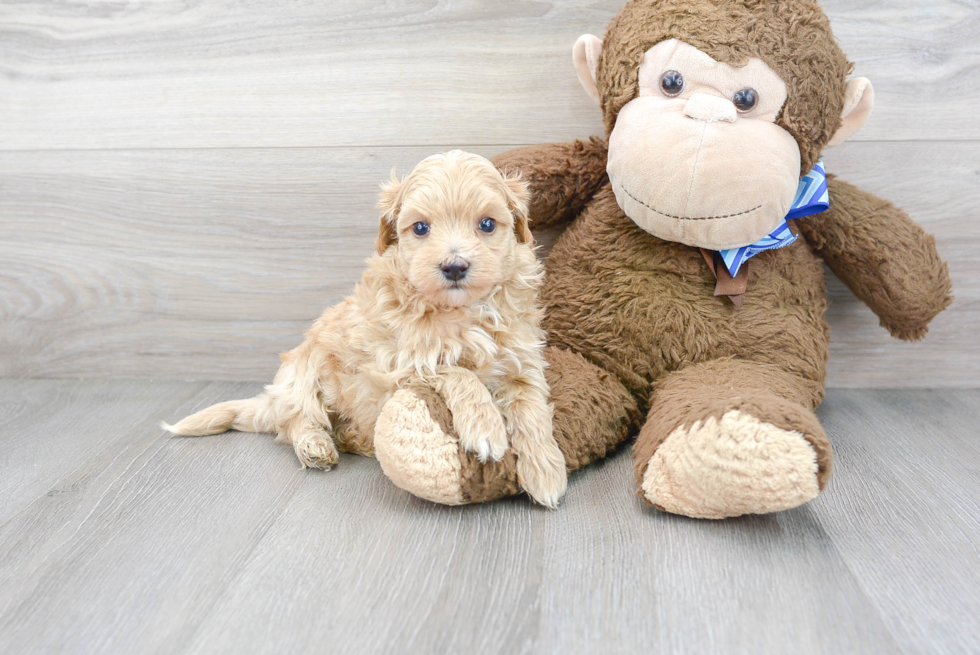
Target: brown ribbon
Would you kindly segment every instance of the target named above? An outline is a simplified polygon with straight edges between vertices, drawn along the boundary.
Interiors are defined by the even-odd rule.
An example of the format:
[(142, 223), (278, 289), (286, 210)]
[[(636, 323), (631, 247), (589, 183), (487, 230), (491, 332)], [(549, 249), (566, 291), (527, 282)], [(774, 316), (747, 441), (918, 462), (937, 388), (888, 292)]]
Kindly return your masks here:
[(724, 263), (719, 252), (702, 248), (700, 251), (716, 279), (715, 296), (727, 296), (731, 301), (736, 311), (741, 309), (743, 296), (747, 290), (748, 272), (748, 262), (743, 262), (736, 276), (732, 277)]

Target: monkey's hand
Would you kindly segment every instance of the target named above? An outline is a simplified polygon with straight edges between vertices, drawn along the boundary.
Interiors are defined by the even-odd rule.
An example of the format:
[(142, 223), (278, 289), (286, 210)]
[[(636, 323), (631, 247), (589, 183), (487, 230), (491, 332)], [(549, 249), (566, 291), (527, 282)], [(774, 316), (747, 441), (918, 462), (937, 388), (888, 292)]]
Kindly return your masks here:
[(913, 342), (925, 336), (929, 322), (952, 302), (951, 287), (947, 266), (939, 257), (933, 236), (928, 234), (903, 211), (891, 203), (839, 180), (828, 177), (831, 205), (829, 211), (798, 220), (798, 225), (808, 242), (847, 287), (879, 316), (881, 325), (897, 338)]
[(530, 206), (530, 222), (533, 230), (564, 225), (574, 219), (598, 190), (608, 181), (606, 173), (607, 143), (596, 136), (587, 141), (578, 140), (570, 143), (554, 143), (520, 148), (497, 155), (492, 161), (503, 172), (520, 172), (524, 179), (529, 182), (532, 195)]

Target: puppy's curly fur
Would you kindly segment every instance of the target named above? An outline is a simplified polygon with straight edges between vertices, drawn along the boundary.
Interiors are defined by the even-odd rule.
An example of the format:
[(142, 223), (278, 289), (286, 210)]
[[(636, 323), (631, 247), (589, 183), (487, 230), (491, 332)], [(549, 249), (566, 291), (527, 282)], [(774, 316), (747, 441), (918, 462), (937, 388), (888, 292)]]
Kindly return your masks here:
[(276, 432), (279, 441), (292, 444), (303, 467), (329, 469), (337, 462), (339, 450), (373, 456), (374, 426), (384, 404), (404, 385), (421, 379), (441, 394), (452, 412), (454, 427), (462, 446), (482, 459), (501, 460), (509, 444), (516, 452), (520, 485), (538, 502), (553, 508), (566, 489), (566, 465), (552, 433), (552, 414), (544, 372), (542, 313), (536, 302), (544, 271), (535, 255), (528, 220), (528, 189), (519, 177), (503, 177), (487, 159), (460, 151), (454, 151), (425, 159), (401, 182), (394, 176), (383, 188), (380, 201), (381, 219), (376, 251), (353, 294), (322, 314), (299, 347), (282, 355), (282, 365), (272, 384), (257, 398), (220, 403), (164, 428), (188, 436), (214, 434), (229, 430)]

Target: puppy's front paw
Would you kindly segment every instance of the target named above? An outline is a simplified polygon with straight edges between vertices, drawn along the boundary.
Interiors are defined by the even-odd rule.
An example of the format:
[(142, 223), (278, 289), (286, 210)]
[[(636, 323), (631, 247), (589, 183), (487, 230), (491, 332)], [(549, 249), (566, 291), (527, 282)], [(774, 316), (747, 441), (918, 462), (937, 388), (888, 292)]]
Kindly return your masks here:
[(496, 461), (502, 460), (508, 447), (508, 440), (503, 418), (496, 406), (487, 403), (464, 412), (458, 412), (453, 418), (454, 426), (459, 437), (460, 443), (465, 450), (474, 453), (480, 462), (485, 462), (489, 459)]
[(305, 433), (294, 441), (294, 450), (303, 468), (309, 468), (329, 470), (337, 463), (339, 456), (337, 449), (330, 435), (325, 432)]
[(518, 482), (533, 500), (554, 510), (567, 488), (567, 473), (565, 460), (555, 441), (550, 436), (546, 439), (541, 439), (518, 450), (517, 469)]

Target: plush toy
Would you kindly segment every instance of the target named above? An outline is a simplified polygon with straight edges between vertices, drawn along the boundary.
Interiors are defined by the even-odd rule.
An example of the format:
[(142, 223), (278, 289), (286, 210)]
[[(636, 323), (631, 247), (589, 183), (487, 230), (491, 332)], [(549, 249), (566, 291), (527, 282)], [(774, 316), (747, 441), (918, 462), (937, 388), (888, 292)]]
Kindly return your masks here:
[[(818, 4), (807, 0), (635, 0), (624, 6), (608, 27), (604, 41), (586, 35), (575, 44), (573, 59), (583, 86), (601, 105), (607, 139), (515, 149), (494, 160), (501, 169), (520, 170), (535, 193), (530, 215), (535, 227), (568, 226), (547, 258), (544, 294), (555, 434), (571, 471), (602, 457), (633, 433), (637, 493), (656, 508), (693, 517), (718, 518), (783, 510), (809, 501), (825, 488), (831, 473), (831, 446), (813, 411), (823, 397), (829, 336), (823, 262), (878, 315), (882, 326), (900, 340), (921, 340), (931, 319), (951, 302), (949, 276), (931, 238), (898, 207), (823, 173), (821, 151), (845, 140), (861, 127), (873, 107), (873, 88), (866, 78), (846, 79), (852, 70)], [(444, 402), (428, 388), (400, 390), (381, 414), (376, 433), (377, 453), (385, 472), (400, 486), (420, 496), (447, 503), (476, 502), (518, 493), (513, 456), (484, 465), (458, 447)]]

